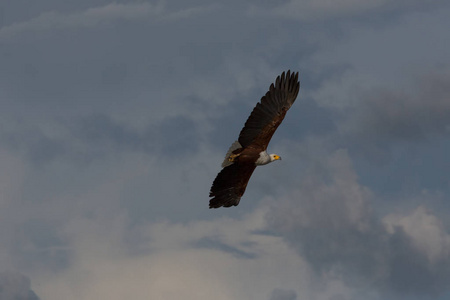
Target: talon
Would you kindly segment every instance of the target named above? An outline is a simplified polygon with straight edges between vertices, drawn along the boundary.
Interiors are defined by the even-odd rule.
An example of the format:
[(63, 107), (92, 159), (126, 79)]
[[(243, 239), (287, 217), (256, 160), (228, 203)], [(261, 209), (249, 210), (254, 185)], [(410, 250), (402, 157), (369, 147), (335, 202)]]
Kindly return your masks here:
[(231, 154), (228, 159), (228, 161), (233, 162), (235, 161), (236, 157), (240, 156), (238, 155), (240, 154)]

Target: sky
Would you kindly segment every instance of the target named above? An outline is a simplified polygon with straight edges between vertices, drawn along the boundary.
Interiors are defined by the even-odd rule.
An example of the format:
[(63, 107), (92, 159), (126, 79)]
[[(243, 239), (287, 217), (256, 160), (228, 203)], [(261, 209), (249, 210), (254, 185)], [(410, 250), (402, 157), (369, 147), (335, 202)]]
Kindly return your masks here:
[[(329, 0), (171, 1), (49, 0), (31, 1), (0, 1), (0, 222), (0, 300), (176, 299), (347, 300), (450, 299), (450, 63), (450, 3), (446, 1)], [(229, 146), (235, 141), (248, 115), (278, 75), (289, 69), (298, 73), (301, 84), (299, 96), (269, 144), (269, 152), (279, 154), (284, 160), (257, 168), (238, 207), (209, 210), (209, 190)]]

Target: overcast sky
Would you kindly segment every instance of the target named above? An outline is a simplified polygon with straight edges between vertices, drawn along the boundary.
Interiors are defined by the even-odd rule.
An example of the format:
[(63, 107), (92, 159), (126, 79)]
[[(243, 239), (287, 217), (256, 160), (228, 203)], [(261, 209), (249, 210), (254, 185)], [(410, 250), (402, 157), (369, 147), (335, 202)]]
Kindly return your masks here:
[[(180, 1), (39, 0), (0, 1), (0, 299), (42, 300), (141, 299), (231, 300), (238, 299), (287, 300), (395, 300), (450, 299), (450, 41), (450, 3), (446, 1), (396, 0), (320, 0)], [(278, 75), (287, 70), (298, 71), (301, 84), (299, 96), (268, 147), (284, 159), (256, 170), (238, 207), (208, 210), (209, 189), (229, 146), (233, 143), (250, 112)]]

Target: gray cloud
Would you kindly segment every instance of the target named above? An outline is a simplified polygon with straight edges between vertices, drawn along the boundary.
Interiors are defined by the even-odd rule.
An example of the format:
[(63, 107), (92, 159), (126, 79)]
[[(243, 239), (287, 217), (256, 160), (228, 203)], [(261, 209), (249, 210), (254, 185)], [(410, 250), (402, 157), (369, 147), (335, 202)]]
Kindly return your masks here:
[[(322, 162), (323, 168), (311, 170), (298, 188), (282, 201), (268, 214), (269, 222), (276, 231), (281, 234), (318, 273), (327, 272), (338, 274), (349, 284), (356, 287), (368, 284), (386, 295), (408, 295), (428, 299), (449, 290), (446, 282), (450, 281), (450, 236), (440, 224), (437, 218), (431, 213), (421, 209), (402, 217), (390, 217), (388, 223), (383, 223), (374, 212), (369, 203), (373, 196), (367, 188), (360, 185), (345, 151), (338, 151), (334, 156)], [(430, 259), (430, 255), (434, 255), (435, 259)], [(317, 170), (330, 170), (325, 172)], [(434, 233), (433, 237), (428, 235)]]
[(216, 249), (229, 253), (234, 256), (238, 258), (250, 259), (255, 258), (257, 257), (255, 253), (252, 253), (226, 244), (216, 239), (210, 238), (204, 237), (206, 238), (202, 238), (195, 242), (195, 247), (202, 248), (212, 249)]
[[(169, 297), (175, 299), (356, 299), (402, 299), (416, 293), (421, 297), (445, 290), (444, 283), (448, 278), (447, 172), (449, 146), (446, 133), (448, 78), (444, 62), (449, 60), (444, 30), (449, 19), (446, 2), (401, 1), (397, 3), (341, 1), (339, 7), (329, 1), (232, 1), (212, 6), (207, 0), (184, 1), (69, 1), (45, 0), (34, 2), (19, 0), (5, 3), (0, 30), (0, 197), (0, 268), (24, 271), (32, 280), (34, 290), (44, 299), (133, 299)], [(283, 156), (283, 162), (256, 170), (240, 206), (235, 209), (208, 211), (207, 193), (228, 145), (235, 140), (252, 108), (278, 74), (287, 69), (300, 70), (302, 85), (300, 96), (270, 144), (270, 149)], [(359, 159), (375, 156), (367, 148), (393, 153), (393, 159), (384, 161), (386, 168)], [(401, 70), (418, 79), (419, 84), (399, 75)], [(441, 71), (423, 73), (441, 64)]]
[(349, 89), (350, 99), (346, 104), (329, 103), (324, 106), (335, 105), (343, 105), (337, 109), (330, 109), (335, 118), (337, 131), (328, 135), (332, 144), (347, 148), (354, 158), (358, 168), (371, 165), (366, 174), (362, 174), (362, 179), (365, 183), (380, 187), (380, 191), (391, 191), (400, 187), (391, 180), (393, 177), (404, 178), (400, 186), (405, 189), (414, 189), (414, 187), (421, 186), (432, 189), (442, 185), (447, 170), (439, 161), (445, 161), (446, 157), (441, 154), (449, 150), (448, 139), (450, 113), (449, 98), (450, 92), (448, 88), (450, 82), (448, 72), (445, 68), (434, 68), (422, 71), (424, 74), (419, 75), (408, 82), (401, 84), (402, 88), (394, 89), (379, 86)]
[(201, 138), (201, 134), (197, 128), (197, 124), (193, 121), (182, 116), (176, 116), (168, 118), (142, 129), (133, 128), (104, 114), (95, 114), (85, 117), (62, 121), (55, 120), (46, 127), (57, 128), (57, 133), (51, 129), (39, 127), (18, 129), (0, 132), (0, 138), (5, 146), (12, 150), (22, 154), (38, 165), (47, 164), (55, 160), (64, 159), (87, 163), (95, 159), (103, 158), (107, 155), (112, 155), (123, 152), (145, 153), (149, 155), (158, 155), (162, 158), (169, 157), (187, 156), (197, 151)]
[(348, 119), (341, 125), (343, 131), (353, 135), (358, 135), (358, 139), (364, 139), (364, 143), (376, 143), (382, 141), (400, 141), (423, 140), (438, 135), (449, 133), (450, 105), (450, 76), (447, 71), (440, 71), (436, 69), (419, 77), (411, 84), (412, 88), (405, 92), (401, 92), (393, 90), (371, 90), (360, 96), (361, 101), (355, 108), (347, 112)]
[(291, 290), (275, 289), (272, 292), (270, 299), (271, 300), (295, 300), (297, 299), (297, 295), (295, 291)]
[(438, 1), (433, 5), (425, 4), (421, 1), (399, 1), (395, 3), (386, 0), (368, 1), (362, 1), (348, 0), (337, 2), (322, 0), (313, 2), (298, 0), (290, 0), (280, 4), (276, 7), (272, 7), (269, 9), (262, 9), (256, 5), (250, 10), (254, 13), (259, 14), (298, 20), (306, 22), (314, 22), (330, 20), (336, 20), (347, 21), (350, 19), (364, 21), (366, 22), (375, 19), (381, 19), (381, 15), (401, 14), (410, 11), (421, 11), (435, 8), (446, 3), (443, 1)]
[(19, 273), (8, 271), (0, 272), (0, 299), (5, 300), (39, 300), (39, 297), (31, 290), (30, 285), (30, 279), (27, 277)]
[(43, 13), (36, 17), (26, 21), (14, 23), (0, 28), (0, 41), (10, 39), (17, 35), (29, 32), (40, 32), (50, 30), (61, 30), (75, 28), (79, 28), (107, 26), (114, 21), (127, 21), (134, 20), (151, 19), (158, 22), (167, 21), (171, 21), (192, 16), (199, 13), (205, 13), (212, 7), (191, 7), (183, 10), (171, 12), (166, 12), (164, 6), (161, 2), (154, 4), (148, 2), (126, 3), (119, 3), (115, 2), (97, 7), (91, 7), (81, 12), (69, 13), (63, 13), (52, 11)]

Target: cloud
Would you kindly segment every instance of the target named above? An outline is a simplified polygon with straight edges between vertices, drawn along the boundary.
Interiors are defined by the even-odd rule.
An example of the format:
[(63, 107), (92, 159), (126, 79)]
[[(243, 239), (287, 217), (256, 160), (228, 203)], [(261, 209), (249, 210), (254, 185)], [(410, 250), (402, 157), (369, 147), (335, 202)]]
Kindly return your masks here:
[(386, 0), (367, 1), (349, 0), (341, 0), (337, 1), (325, 0), (314, 1), (308, 0), (291, 0), (270, 9), (261, 8), (255, 5), (251, 7), (251, 13), (266, 15), (298, 20), (306, 22), (321, 22), (329, 20), (339, 19), (344, 20), (353, 18), (357, 19), (366, 16), (373, 19), (374, 14), (382, 14), (403, 13), (412, 10), (430, 9), (430, 5), (424, 5), (419, 1), (400, 1), (394, 4)]
[(446, 231), (444, 226), (440, 220), (430, 211), (423, 206), (419, 206), (410, 215), (389, 214), (383, 218), (383, 222), (386, 226), (388, 232), (392, 234), (399, 228), (400, 228), (410, 237), (413, 244), (420, 252), (425, 254), (431, 264), (442, 263), (446, 261), (450, 258), (450, 236)]
[[(384, 291), (381, 297), (395, 293), (426, 295), (440, 294), (449, 278), (448, 256), (445, 241), (449, 238), (436, 216), (424, 209), (387, 217), (382, 223), (372, 211), (370, 203), (375, 197), (368, 188), (360, 185), (347, 153), (342, 150), (327, 158), (316, 156), (305, 176), (297, 179), (301, 183), (298, 189), (278, 199), (266, 198), (255, 211), (236, 215), (236, 211), (215, 211), (209, 220), (192, 220), (181, 222), (157, 219), (168, 214), (137, 219), (128, 212), (133, 196), (125, 187), (128, 182), (136, 183), (147, 168), (139, 157), (133, 163), (130, 158), (114, 168), (110, 165), (105, 176), (97, 172), (96, 178), (102, 178), (103, 184), (96, 180), (91, 187), (81, 189), (78, 181), (77, 197), (73, 200), (57, 197), (50, 204), (47, 200), (45, 215), (40, 202), (31, 210), (48, 221), (57, 218), (65, 221), (56, 223), (57, 233), (69, 258), (64, 267), (52, 270), (35, 266), (32, 279), (38, 283), (37, 293), (46, 299), (91, 299), (95, 295), (102, 298), (121, 299), (127, 295), (137, 298), (168, 295), (172, 298), (209, 299), (214, 295), (218, 299), (248, 299), (254, 296), (263, 299), (290, 299), (316, 297), (323, 299), (356, 299), (362, 294), (367, 295), (366, 299), (379, 299), (363, 288), (368, 282)], [(166, 188), (159, 182), (142, 178), (149, 190), (146, 201), (157, 201), (158, 206), (180, 207), (181, 202), (167, 203), (180, 194), (171, 187), (172, 194), (165, 195), (157, 190)], [(167, 174), (154, 164), (160, 178), (176, 179), (175, 171), (180, 169), (165, 165), (170, 169)], [(419, 246), (425, 242), (442, 247), (437, 252)], [(158, 208), (151, 204), (148, 211), (141, 208), (141, 213), (145, 214)], [(122, 193), (128, 205), (126, 210), (120, 200)], [(184, 191), (184, 200), (195, 198)], [(196, 205), (190, 199), (185, 207)], [(190, 214), (188, 209), (182, 208), (182, 214)], [(230, 212), (230, 218), (221, 216)], [(29, 225), (38, 228), (38, 222)], [(36, 237), (40, 233), (29, 232)], [(434, 261), (429, 260), (430, 254), (434, 257)], [(133, 185), (129, 190), (136, 190)]]
[[(430, 156), (427, 152), (437, 148), (425, 146), (432, 144), (439, 144), (441, 149), (446, 148), (446, 137), (449, 131), (450, 107), (449, 95), (450, 77), (446, 66), (417, 68), (413, 76), (402, 71), (402, 78), (394, 85), (390, 82), (381, 82), (372, 75), (363, 74), (353, 69), (347, 70), (338, 76), (324, 80), (322, 85), (319, 89), (312, 91), (310, 95), (321, 109), (329, 112), (329, 118), (334, 122), (332, 130), (324, 132), (321, 138), (329, 138), (329, 143), (346, 148), (355, 156), (375, 164), (375, 168), (386, 165), (392, 159), (397, 159), (397, 165), (405, 163), (404, 169), (413, 166), (405, 160), (419, 160), (420, 155)], [(398, 149), (410, 149), (403, 152), (399, 157)], [(424, 167), (419, 162), (415, 169)], [(373, 174), (373, 180), (379, 175)]]
[[(346, 152), (342, 150), (337, 152), (323, 163), (326, 167), (319, 166), (306, 177), (298, 190), (293, 191), (291, 195), (269, 214), (274, 226), (299, 248), (301, 254), (307, 258), (315, 268), (329, 270), (337, 261), (341, 262), (354, 272), (368, 272), (375, 277), (384, 271), (379, 269), (381, 265), (374, 254), (378, 239), (373, 217), (370, 210), (369, 201), (372, 197), (370, 190), (357, 184), (357, 176), (352, 169), (350, 160)], [(291, 206), (295, 205), (298, 209)]]
[(346, 112), (347, 118), (340, 126), (340, 130), (347, 134), (355, 135), (372, 143), (379, 141), (404, 141), (425, 139), (435, 135), (446, 134), (450, 125), (449, 121), (450, 117), (450, 74), (446, 71), (433, 70), (420, 76), (411, 84), (412, 88), (407, 91), (388, 90), (381, 88), (372, 88), (362, 93), (358, 97), (360, 101)]
[(297, 295), (295, 291), (291, 290), (274, 289), (271, 295), (270, 300), (295, 300), (297, 299)]
[[(331, 18), (350, 16), (360, 14), (374, 9), (384, 5), (387, 1), (383, 0), (373, 1), (357, 1), (353, 0), (331, 1), (326, 0), (314, 1), (291, 0), (267, 13), (282, 17), (297, 19), (304, 21), (313, 21)], [(253, 7), (253, 11), (260, 11), (255, 7)]]
[(0, 272), (0, 299), (5, 300), (39, 300), (39, 297), (31, 290), (30, 285), (30, 279), (27, 277), (19, 273), (8, 271)]
[(99, 7), (89, 8), (83, 11), (66, 14), (54, 11), (43, 13), (39, 16), (26, 21), (14, 23), (0, 28), (0, 41), (9, 39), (20, 34), (28, 32), (41, 32), (49, 30), (56, 30), (78, 28), (87, 28), (107, 25), (115, 21), (135, 21), (147, 19), (152, 19), (156, 21), (170, 21), (189, 17), (210, 10), (214, 6), (202, 7), (193, 7), (178, 11), (172, 12), (167, 12), (164, 7), (163, 2), (152, 4), (148, 2), (141, 2), (139, 3), (130, 3), (126, 4), (116, 3), (112, 3)]
[(339, 150), (332, 156), (320, 162), (320, 166), (311, 169), (298, 188), (276, 204), (268, 214), (270, 227), (283, 236), (298, 252), (318, 274), (328, 274), (332, 277), (336, 276), (355, 289), (368, 284), (376, 288), (382, 297), (390, 295), (414, 295), (425, 298), (438, 295), (449, 289), (445, 283), (450, 279), (450, 236), (435, 215), (421, 208), (403, 216), (389, 215), (382, 221), (372, 209), (370, 203), (377, 198), (367, 188), (359, 184), (351, 162), (346, 151)]
[[(122, 299), (126, 298), (215, 299), (373, 299), (430, 298), (448, 289), (448, 232), (446, 220), (448, 185), (446, 135), (448, 76), (445, 71), (448, 52), (443, 35), (449, 19), (446, 10), (432, 11), (435, 3), (445, 9), (444, 2), (328, 1), (252, 1), (259, 6), (252, 16), (247, 3), (232, 1), (226, 5), (210, 5), (201, 0), (193, 6), (181, 1), (161, 2), (85, 1), (62, 4), (48, 12), (54, 1), (42, 1), (8, 15), (0, 31), (0, 97), (5, 108), (0, 111), (0, 194), (0, 268), (19, 270), (32, 279), (33, 289), (43, 299)], [(269, 147), (283, 156), (283, 162), (257, 169), (239, 208), (208, 211), (207, 194), (227, 147), (233, 142), (251, 110), (281, 70), (299, 69), (303, 86), (299, 98)], [(361, 164), (358, 145), (377, 146), (385, 151), (400, 143), (409, 144), (397, 154), (403, 159), (390, 161), (388, 170)], [(398, 76), (399, 70), (418, 61), (421, 67), (406, 69), (405, 73), (423, 74), (414, 78)], [(427, 183), (411, 180), (416, 175), (427, 179)], [(440, 63), (441, 71), (424, 73)], [(423, 143), (426, 139), (440, 140), (441, 144)], [(416, 163), (428, 167), (410, 171)], [(407, 181), (412, 189), (402, 193)], [(431, 195), (442, 195), (430, 202)], [(421, 153), (418, 145), (429, 150)]]
[(0, 131), (0, 139), (9, 150), (16, 151), (37, 165), (45, 165), (57, 160), (69, 160), (88, 163), (96, 159), (103, 158), (107, 155), (115, 155), (126, 152), (143, 153), (152, 156), (157, 155), (161, 158), (168, 158), (185, 157), (197, 151), (202, 140), (202, 133), (197, 123), (183, 116), (168, 117), (160, 121), (151, 122), (144, 128), (135, 128), (105, 114), (98, 113), (83, 117), (74, 118), (69, 120), (55, 120), (48, 122), (50, 126), (40, 126), (17, 128)]
[(147, 17), (159, 15), (162, 11), (162, 7), (153, 5), (149, 3), (145, 3), (127, 4), (129, 5), (114, 3), (109, 4), (102, 7), (90, 8), (82, 12), (68, 14), (64, 14), (57, 12), (49, 12), (43, 13), (37, 17), (23, 22), (14, 23), (10, 25), (0, 28), (0, 40), (13, 37), (24, 32), (42, 31), (54, 29), (81, 27), (91, 27), (100, 25), (103, 23), (120, 19), (127, 20), (139, 19)]
[[(310, 289), (302, 260), (281, 241), (280, 237), (263, 234), (257, 231), (265, 226), (264, 211), (257, 210), (238, 218), (228, 218), (224, 217), (209, 221), (193, 221), (182, 223), (166, 221), (143, 223), (131, 230), (126, 229), (129, 220), (125, 215), (112, 217), (84, 218), (73, 220), (62, 229), (70, 243), (72, 254), (71, 265), (57, 273), (42, 273), (38, 278), (38, 292), (44, 299), (91, 299), (95, 296), (100, 298), (121, 299), (125, 297), (161, 299), (248, 299), (255, 297), (262, 299), (267, 298), (275, 285), (286, 290), (301, 287)], [(256, 254), (251, 257), (236, 255), (236, 250)], [(217, 241), (214, 247), (202, 243), (205, 239)], [(254, 273), (266, 274), (262, 277), (253, 277)]]

